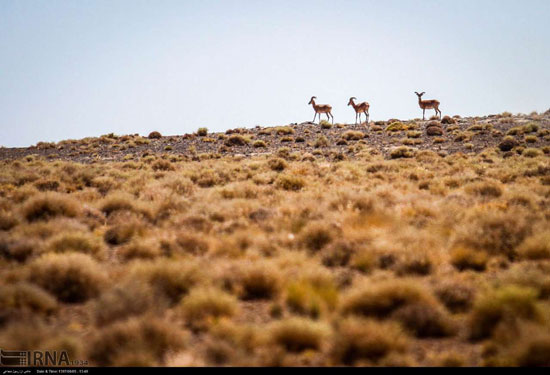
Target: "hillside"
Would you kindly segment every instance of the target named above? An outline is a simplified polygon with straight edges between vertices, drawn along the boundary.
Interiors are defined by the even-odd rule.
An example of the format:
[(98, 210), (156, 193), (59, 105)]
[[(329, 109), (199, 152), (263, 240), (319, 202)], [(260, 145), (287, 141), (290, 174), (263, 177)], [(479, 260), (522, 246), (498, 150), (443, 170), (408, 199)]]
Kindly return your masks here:
[[(238, 154), (243, 155), (251, 155), (273, 153), (284, 147), (291, 152), (297, 151), (309, 153), (330, 159), (355, 156), (360, 149), (367, 147), (380, 152), (387, 157), (395, 147), (405, 145), (418, 150), (430, 149), (444, 155), (459, 152), (468, 153), (473, 152), (478, 153), (489, 147), (497, 147), (507, 134), (511, 134), (520, 146), (542, 148), (550, 145), (548, 130), (550, 119), (550, 111), (544, 114), (520, 115), (503, 114), (471, 118), (448, 118), (441, 123), (437, 121), (424, 121), (418, 120), (402, 121), (395, 119), (363, 125), (336, 124), (332, 126), (326, 122), (325, 127), (310, 123), (294, 124), (269, 128), (258, 127), (250, 129), (241, 128), (229, 130), (224, 133), (208, 133), (200, 137), (197, 133), (180, 136), (166, 136), (158, 138), (147, 138), (137, 135), (129, 135), (119, 136), (111, 134), (96, 138), (63, 141), (56, 144), (42, 142), (30, 148), (0, 148), (0, 159), (13, 159), (33, 154), (53, 159), (64, 159), (82, 162), (136, 160), (148, 153), (160, 153), (180, 155), (190, 158), (206, 158)], [(426, 133), (430, 124), (441, 124), (441, 132), (436, 131), (431, 136)], [(527, 133), (521, 128), (529, 124), (535, 125)], [(543, 132), (538, 134), (539, 127)]]
[(269, 365), (485, 366), (550, 365), (550, 113), (445, 119), (447, 123), (393, 120), (365, 126), (300, 124), (273, 128), (238, 129), (222, 133), (199, 132), (182, 136), (105, 136), (16, 149), (0, 148), (0, 347), (17, 350), (46, 349), (67, 350), (71, 359), (104, 366)]

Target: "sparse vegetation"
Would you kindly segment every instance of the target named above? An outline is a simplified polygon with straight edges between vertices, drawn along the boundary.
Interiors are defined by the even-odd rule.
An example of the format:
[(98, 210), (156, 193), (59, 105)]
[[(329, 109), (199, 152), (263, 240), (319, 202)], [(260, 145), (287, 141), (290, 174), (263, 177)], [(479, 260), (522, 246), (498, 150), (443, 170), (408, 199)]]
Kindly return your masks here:
[(160, 139), (162, 137), (161, 133), (157, 131), (154, 131), (152, 132), (148, 135), (149, 140), (150, 139)]
[(29, 149), (0, 149), (0, 346), (21, 349), (72, 347), (71, 358), (88, 358), (93, 365), (298, 365), (338, 366), (343, 365), (466, 365), (548, 365), (550, 276), (549, 198), (550, 178), (549, 114), (517, 115), (420, 121), (390, 120), (366, 125), (338, 124), (329, 128), (308, 123), (272, 128), (231, 129), (225, 134), (200, 130), (183, 136), (104, 135), (100, 137), (41, 144)]

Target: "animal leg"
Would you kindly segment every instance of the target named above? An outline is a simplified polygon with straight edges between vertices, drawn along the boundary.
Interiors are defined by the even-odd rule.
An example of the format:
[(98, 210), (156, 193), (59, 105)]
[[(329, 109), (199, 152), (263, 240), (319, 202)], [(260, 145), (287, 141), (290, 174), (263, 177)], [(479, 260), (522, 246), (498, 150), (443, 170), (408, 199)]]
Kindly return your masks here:
[(317, 117), (317, 112), (315, 112), (313, 122), (312, 120), (313, 124), (315, 121), (316, 115)]
[(423, 109), (423, 120), (425, 120), (425, 109)]

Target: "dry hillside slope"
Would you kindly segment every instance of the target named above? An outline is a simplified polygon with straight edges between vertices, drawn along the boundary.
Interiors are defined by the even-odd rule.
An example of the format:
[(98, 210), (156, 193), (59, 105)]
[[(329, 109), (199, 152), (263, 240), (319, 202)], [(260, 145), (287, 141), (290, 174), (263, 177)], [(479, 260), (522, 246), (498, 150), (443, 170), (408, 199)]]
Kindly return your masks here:
[(67, 349), (70, 359), (108, 366), (260, 365), (431, 366), (550, 366), (550, 113), (512, 116), (508, 114), (472, 119), (444, 119), (446, 123), (396, 120), (365, 126), (303, 124), (276, 128), (260, 128), (212, 134), (200, 128), (196, 134), (174, 137), (105, 136), (18, 149), (0, 148), (0, 348), (14, 350)]

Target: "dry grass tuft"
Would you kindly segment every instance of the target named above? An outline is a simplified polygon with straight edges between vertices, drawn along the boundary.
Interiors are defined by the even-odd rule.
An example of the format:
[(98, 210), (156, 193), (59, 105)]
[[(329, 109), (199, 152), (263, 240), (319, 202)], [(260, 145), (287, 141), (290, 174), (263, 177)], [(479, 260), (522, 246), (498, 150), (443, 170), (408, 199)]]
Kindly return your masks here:
[(238, 311), (239, 307), (237, 298), (230, 294), (210, 287), (211, 288), (195, 288), (183, 299), (179, 307), (181, 313), (187, 323), (196, 328), (207, 326), (217, 319), (224, 317), (233, 317)]
[(376, 364), (385, 357), (393, 353), (404, 353), (410, 343), (406, 334), (397, 323), (391, 322), (382, 322), (353, 318), (349, 318), (341, 321), (336, 333), (331, 352), (335, 364), (352, 365), (369, 365)]
[(316, 252), (323, 249), (326, 246), (332, 242), (335, 237), (335, 231), (329, 224), (321, 223), (313, 223), (303, 230), (300, 237), (303, 244), (307, 249), (313, 252)]
[(342, 312), (346, 315), (352, 314), (360, 316), (384, 318), (398, 309), (408, 305), (412, 305), (418, 303), (435, 303), (433, 297), (423, 288), (410, 281), (394, 280), (375, 284), (367, 283), (351, 290), (344, 298), (342, 304)]
[(48, 220), (57, 217), (63, 217), (76, 218), (80, 213), (80, 207), (78, 203), (69, 196), (57, 193), (43, 193), (31, 198), (22, 208), (22, 213), (25, 219), (30, 222), (41, 220)]
[(474, 340), (485, 339), (491, 337), (500, 324), (513, 325), (522, 320), (533, 321), (540, 321), (541, 317), (541, 312), (537, 303), (537, 294), (533, 289), (515, 286), (508, 286), (491, 291), (485, 295), (479, 297), (476, 302), (469, 317), (469, 339)]
[(100, 260), (104, 259), (106, 255), (106, 252), (103, 246), (101, 239), (89, 233), (81, 232), (69, 232), (56, 235), (48, 241), (46, 248), (47, 252), (63, 253), (72, 252), (76, 252), (90, 255)]
[(77, 303), (84, 302), (91, 298), (98, 296), (105, 285), (107, 281), (107, 276), (103, 268), (92, 258), (87, 255), (75, 253), (67, 254), (47, 254), (33, 261), (28, 268), (28, 280), (33, 283), (38, 285), (56, 296), (60, 301), (68, 303)]
[(237, 283), (237, 292), (241, 299), (246, 300), (271, 299), (278, 295), (281, 289), (282, 282), (281, 275), (278, 270), (267, 264), (247, 264), (239, 268), (236, 275), (235, 275)]
[(96, 324), (100, 326), (108, 325), (118, 321), (127, 319), (130, 317), (143, 315), (151, 312), (160, 310), (166, 305), (161, 296), (156, 296), (153, 289), (148, 285), (139, 280), (133, 280), (130, 282), (125, 282), (119, 285), (114, 286), (108, 290), (104, 291), (93, 303), (93, 315)]
[(537, 233), (525, 239), (519, 246), (517, 251), (520, 257), (524, 259), (535, 260), (545, 260), (550, 259), (550, 232), (545, 231), (543, 232)]
[(10, 317), (20, 317), (24, 315), (34, 314), (47, 316), (50, 315), (58, 309), (58, 305), (56, 299), (49, 293), (35, 285), (24, 283), (0, 285), (0, 309), (3, 313), (0, 313), (0, 320)]
[(198, 265), (192, 262), (180, 261), (165, 259), (159, 259), (154, 261), (140, 261), (132, 263), (128, 273), (128, 280), (140, 280), (151, 286), (159, 295), (166, 299), (172, 304), (178, 303), (180, 299), (189, 292), (192, 287), (200, 283), (204, 278), (202, 273)]
[(464, 247), (459, 247), (454, 248), (451, 252), (451, 262), (459, 271), (470, 270), (481, 272), (485, 270), (489, 259), (488, 254), (481, 250), (475, 250), (470, 248)]
[(168, 351), (180, 350), (184, 347), (185, 339), (184, 334), (168, 322), (150, 317), (139, 319), (134, 319), (124, 322), (116, 323), (111, 326), (106, 327), (97, 332), (89, 343), (87, 354), (91, 361), (98, 366), (156, 366), (163, 364)]
[(269, 329), (270, 338), (273, 343), (282, 347), (289, 352), (301, 352), (307, 350), (320, 350), (323, 344), (330, 336), (331, 332), (330, 327), (326, 324), (321, 322), (317, 322), (307, 319), (294, 317), (274, 323)]

